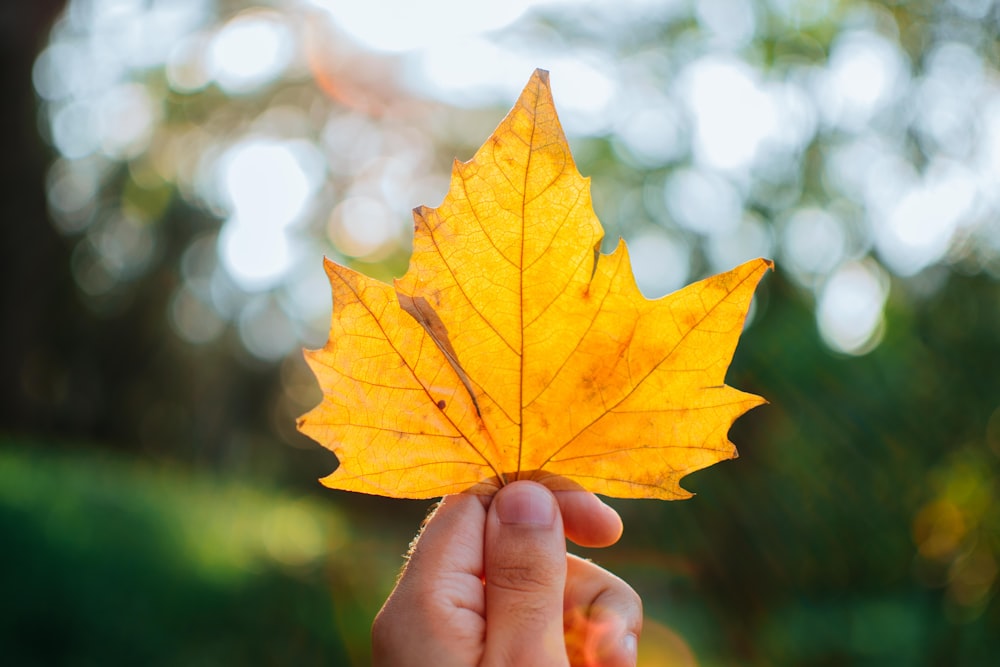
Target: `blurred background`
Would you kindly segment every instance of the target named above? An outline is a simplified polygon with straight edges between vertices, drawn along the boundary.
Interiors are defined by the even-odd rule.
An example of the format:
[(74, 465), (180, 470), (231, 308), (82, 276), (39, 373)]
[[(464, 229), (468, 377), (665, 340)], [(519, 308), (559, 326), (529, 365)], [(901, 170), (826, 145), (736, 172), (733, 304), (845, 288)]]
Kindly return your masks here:
[(487, 3), (323, 0), (34, 0), (0, 9), (3, 151), (0, 157), (0, 313), (0, 643), (6, 664), (364, 665), (369, 661), (368, 630), (428, 504), (325, 491), (315, 480), (335, 469), (334, 455), (294, 431), (294, 420), (320, 397), (298, 350), (324, 343), (331, 305), (322, 255), (386, 280), (407, 270), (414, 206), (441, 203), (453, 158), (468, 159), (501, 119), (536, 66), (550, 70), (555, 99), (581, 172), (590, 177), (608, 248), (626, 238), (642, 291), (652, 298), (756, 256), (773, 257), (779, 268), (761, 286), (727, 381), (771, 400), (732, 428), (742, 457), (688, 477), (695, 499), (674, 503), (612, 500), (627, 525), (620, 545), (588, 554), (635, 585), (647, 607), (646, 665), (985, 665), (1000, 652), (1000, 67), (1000, 4), (989, 0), (865, 2), (849, 0), (608, 0)]

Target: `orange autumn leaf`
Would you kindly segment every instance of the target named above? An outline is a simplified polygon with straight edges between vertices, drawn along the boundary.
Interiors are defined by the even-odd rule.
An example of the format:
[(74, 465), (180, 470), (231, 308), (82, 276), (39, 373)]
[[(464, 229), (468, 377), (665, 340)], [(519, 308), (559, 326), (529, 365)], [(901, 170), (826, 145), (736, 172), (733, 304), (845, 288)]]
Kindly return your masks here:
[(623, 241), (610, 256), (598, 254), (603, 230), (592, 208), (588, 181), (578, 173), (554, 108), (546, 72), (537, 70), (508, 116), (469, 162), (454, 164), (451, 187), (439, 208), (416, 208), (414, 248), (408, 272), (391, 287), (326, 259), (334, 305), (329, 338), (324, 348), (305, 353), (323, 391), (323, 402), (299, 420), (300, 430), (334, 452), (341, 464), (323, 483), (332, 488), (396, 497), (427, 498), (465, 491), (488, 494), (514, 479), (534, 479), (554, 489), (579, 488), (610, 496), (676, 499), (691, 496), (678, 485), (683, 475), (737, 455), (726, 433), (735, 419), (764, 400), (723, 384), (756, 285), (771, 263), (760, 258), (656, 300), (645, 299), (637, 288)]

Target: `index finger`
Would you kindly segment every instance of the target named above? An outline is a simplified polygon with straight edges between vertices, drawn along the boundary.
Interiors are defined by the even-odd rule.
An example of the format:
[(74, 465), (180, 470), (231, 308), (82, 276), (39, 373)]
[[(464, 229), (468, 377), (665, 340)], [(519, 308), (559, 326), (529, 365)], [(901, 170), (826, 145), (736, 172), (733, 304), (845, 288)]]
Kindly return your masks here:
[(413, 647), (420, 646), (427, 655), (456, 656), (456, 664), (474, 664), (481, 651), (482, 636), (485, 626), (485, 603), (482, 580), (484, 539), (486, 512), (483, 500), (473, 495), (446, 496), (425, 522), (422, 530), (413, 545), (407, 562), (396, 586), (376, 618), (372, 628), (373, 665), (425, 665), (424, 653), (414, 653)]
[(560, 507), (566, 536), (577, 545), (587, 547), (605, 547), (616, 543), (621, 536), (623, 529), (622, 521), (617, 512), (592, 493), (578, 490), (554, 491)]
[(444, 497), (425, 520), (418, 535), (413, 542), (400, 579), (401, 585), (406, 578), (407, 572), (413, 569), (419, 570), (423, 578), (434, 579), (441, 575), (468, 574), (481, 578), (483, 565), (483, 540), (488, 498), (467, 494), (457, 494)]

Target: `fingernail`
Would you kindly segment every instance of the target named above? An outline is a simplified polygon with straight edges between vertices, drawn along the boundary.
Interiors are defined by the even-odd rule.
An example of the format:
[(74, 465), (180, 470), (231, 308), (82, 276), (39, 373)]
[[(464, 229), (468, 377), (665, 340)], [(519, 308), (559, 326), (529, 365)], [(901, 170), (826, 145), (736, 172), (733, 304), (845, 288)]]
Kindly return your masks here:
[(538, 485), (521, 483), (513, 485), (499, 492), (496, 499), (496, 512), (501, 523), (511, 525), (540, 526), (549, 526), (553, 524), (556, 514), (556, 508), (554, 499), (548, 490)]
[(628, 634), (624, 635), (621, 641), (622, 646), (627, 655), (632, 659), (633, 664), (637, 657), (638, 639), (636, 635), (629, 632)]

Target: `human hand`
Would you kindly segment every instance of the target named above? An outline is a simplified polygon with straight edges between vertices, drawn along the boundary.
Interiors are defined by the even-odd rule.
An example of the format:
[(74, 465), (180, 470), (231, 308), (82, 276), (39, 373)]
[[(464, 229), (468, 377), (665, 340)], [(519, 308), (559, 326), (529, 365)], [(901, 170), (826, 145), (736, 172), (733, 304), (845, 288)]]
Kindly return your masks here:
[(616, 512), (592, 494), (580, 491), (551, 492), (537, 482), (519, 481), (505, 486), (492, 498), (470, 495), (446, 496), (426, 522), (400, 579), (373, 624), (373, 663), (379, 667), (634, 667), (642, 619), (641, 600), (625, 582), (594, 564), (566, 553), (564, 535), (581, 546), (608, 546), (618, 540), (623, 526)]

